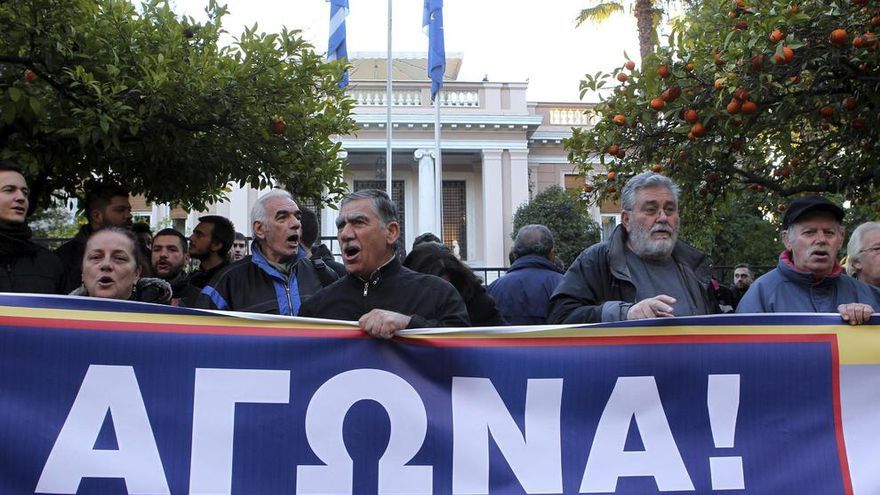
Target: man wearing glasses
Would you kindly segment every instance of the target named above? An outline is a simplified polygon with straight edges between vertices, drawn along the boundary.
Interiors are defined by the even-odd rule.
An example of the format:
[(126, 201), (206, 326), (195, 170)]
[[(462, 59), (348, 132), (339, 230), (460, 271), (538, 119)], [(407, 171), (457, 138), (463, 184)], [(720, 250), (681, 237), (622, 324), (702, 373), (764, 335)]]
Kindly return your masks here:
[(794, 200), (786, 210), (782, 225), (782, 238), (786, 249), (781, 253), (777, 267), (754, 282), (741, 300), (737, 308), (737, 313), (790, 312), (829, 313), (838, 312), (845, 321), (852, 325), (864, 324), (880, 305), (880, 289), (872, 287), (846, 275), (838, 261), (838, 255), (845, 235), (842, 223), (845, 213), (839, 206), (820, 196), (809, 196)]

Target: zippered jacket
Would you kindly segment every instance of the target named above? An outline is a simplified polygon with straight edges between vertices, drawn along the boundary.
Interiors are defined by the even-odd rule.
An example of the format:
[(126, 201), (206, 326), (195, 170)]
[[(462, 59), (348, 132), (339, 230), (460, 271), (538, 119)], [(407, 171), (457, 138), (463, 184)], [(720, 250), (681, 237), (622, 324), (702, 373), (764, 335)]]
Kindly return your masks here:
[(309, 259), (304, 249), (300, 248), (289, 278), (268, 263), (255, 242), (251, 250), (253, 254), (224, 268), (204, 287), (195, 304), (196, 308), (225, 310), (294, 316), (298, 315), (302, 303), (322, 288), (322, 280), (332, 281), (338, 278), (334, 271), (324, 266), (325, 274), (319, 274), (315, 266)]
[(454, 287), (443, 279), (435, 276), (416, 272), (402, 266), (397, 257), (393, 257), (367, 281), (349, 274), (318, 292), (303, 305), (300, 316), (355, 321), (373, 309), (383, 309), (410, 316), (409, 328), (460, 327), (470, 325), (465, 304)]

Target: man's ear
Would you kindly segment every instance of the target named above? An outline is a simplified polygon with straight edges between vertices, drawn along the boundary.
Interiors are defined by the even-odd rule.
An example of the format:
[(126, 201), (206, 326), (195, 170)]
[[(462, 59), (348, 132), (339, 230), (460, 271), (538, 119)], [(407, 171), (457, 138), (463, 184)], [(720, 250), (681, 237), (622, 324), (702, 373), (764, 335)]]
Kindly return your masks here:
[(400, 227), (398, 221), (392, 221), (386, 224), (387, 233), (386, 238), (386, 242), (390, 245), (396, 245), (397, 241), (400, 234)]
[(254, 221), (252, 224), (252, 228), (254, 235), (255, 238), (263, 239), (265, 237), (262, 223), (258, 221)]
[(789, 230), (785, 230), (783, 231), (782, 231), (780, 236), (786, 250), (790, 251), (791, 249), (791, 243), (789, 239)]
[(625, 211), (621, 211), (621, 222), (626, 230), (628, 231), (629, 229), (629, 225), (631, 218), (630, 220), (629, 212)]
[(100, 209), (95, 209), (89, 212), (88, 218), (90, 224), (99, 225), (103, 225), (103, 213)]

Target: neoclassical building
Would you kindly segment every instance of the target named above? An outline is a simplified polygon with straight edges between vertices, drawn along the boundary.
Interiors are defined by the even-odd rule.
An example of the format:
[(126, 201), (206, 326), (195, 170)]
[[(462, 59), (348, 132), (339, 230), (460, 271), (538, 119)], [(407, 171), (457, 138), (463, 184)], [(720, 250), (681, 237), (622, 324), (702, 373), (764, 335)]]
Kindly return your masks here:
[[(457, 81), (461, 57), (450, 57), (447, 67), (446, 81), (439, 95), (442, 157), (442, 238), (473, 266), (506, 267), (511, 240), (513, 215), (518, 207), (552, 184), (579, 190), (583, 183), (573, 165), (569, 163), (561, 141), (571, 135), (571, 127), (591, 125), (585, 112), (592, 104), (580, 103), (528, 102), (526, 96), (528, 82)], [(434, 216), (434, 112), (423, 57), (399, 57), (394, 60), (392, 107), (392, 198), (398, 205), (406, 245), (410, 247), (414, 238), (427, 230), (439, 233)], [(344, 176), (351, 191), (367, 188), (386, 189), (386, 63), (383, 57), (362, 56), (354, 60), (348, 94), (356, 103), (353, 116), (359, 128), (354, 135), (340, 136), (349, 164)], [(210, 212), (229, 217), (243, 234), (251, 234), (247, 214), (259, 191), (233, 186), (228, 201), (211, 207)], [(148, 216), (153, 225), (170, 222), (181, 231), (190, 232), (203, 212), (188, 212), (143, 203), (134, 205), (139, 215)], [(616, 205), (593, 206), (593, 218), (609, 229), (620, 219)], [(322, 236), (335, 236), (335, 210), (326, 207), (321, 213)]]

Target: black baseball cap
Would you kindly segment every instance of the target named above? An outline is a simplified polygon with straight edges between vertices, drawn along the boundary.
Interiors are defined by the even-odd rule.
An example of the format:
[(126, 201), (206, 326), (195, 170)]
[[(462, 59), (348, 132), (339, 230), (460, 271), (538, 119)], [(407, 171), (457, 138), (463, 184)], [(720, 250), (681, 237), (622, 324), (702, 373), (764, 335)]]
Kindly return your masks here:
[(786, 230), (799, 219), (808, 213), (816, 211), (825, 211), (830, 213), (836, 218), (838, 222), (842, 222), (845, 215), (844, 210), (840, 207), (824, 197), (818, 196), (806, 196), (795, 200), (790, 203), (784, 214), (782, 224), (782, 229)]

